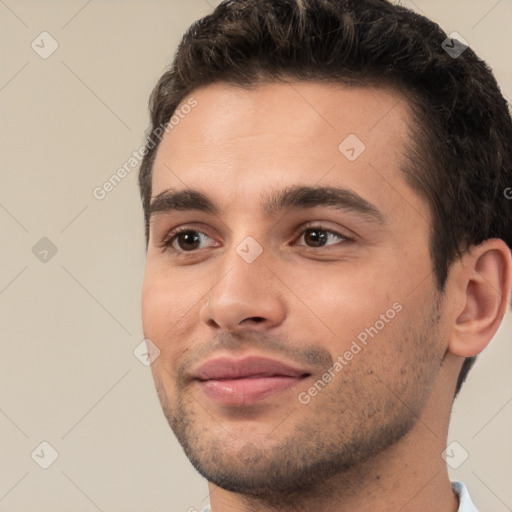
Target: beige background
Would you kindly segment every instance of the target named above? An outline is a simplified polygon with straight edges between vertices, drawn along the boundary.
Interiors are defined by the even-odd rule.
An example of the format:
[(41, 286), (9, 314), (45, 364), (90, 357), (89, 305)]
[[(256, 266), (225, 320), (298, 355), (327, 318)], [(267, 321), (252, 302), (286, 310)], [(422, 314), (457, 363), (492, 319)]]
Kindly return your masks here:
[[(204, 506), (207, 501), (207, 485), (189, 464), (164, 420), (149, 371), (132, 353), (142, 339), (139, 296), (144, 263), (143, 223), (134, 170), (101, 201), (94, 198), (93, 189), (103, 184), (141, 145), (147, 125), (147, 101), (151, 88), (170, 61), (183, 31), (193, 20), (210, 12), (215, 2), (203, 0), (164, 1), (28, 1), (0, 0), (1, 69), (0, 73), (1, 157), (0, 221), (2, 232), (0, 274), (1, 343), (0, 350), (0, 511), (148, 512), (183, 511)], [(464, 481), (481, 511), (503, 512), (512, 510), (510, 478), (512, 415), (512, 321), (509, 313), (501, 330), (476, 365), (455, 406), (448, 442), (457, 441), (470, 455), (458, 469), (450, 471), (452, 479)], [(402, 2), (439, 22), (447, 32), (458, 31), (493, 69), (505, 94), (511, 97), (512, 2), (508, 0), (453, 1), (416, 0)], [(59, 457), (47, 470), (39, 467), (30, 454), (45, 440), (57, 450)], [(48, 31), (60, 47), (44, 60), (30, 46), (42, 31)], [(32, 253), (33, 246), (45, 236), (58, 248), (45, 264)], [(456, 447), (453, 455), (458, 461), (464, 452)], [(50, 452), (38, 451), (41, 461)]]

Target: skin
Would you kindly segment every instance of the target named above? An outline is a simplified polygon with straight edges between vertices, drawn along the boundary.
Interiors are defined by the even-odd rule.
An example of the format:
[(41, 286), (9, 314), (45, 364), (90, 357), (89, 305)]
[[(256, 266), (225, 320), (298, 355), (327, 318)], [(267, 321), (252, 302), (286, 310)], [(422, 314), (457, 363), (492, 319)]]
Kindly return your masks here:
[[(221, 82), (193, 91), (198, 105), (163, 137), (153, 167), (153, 197), (169, 189), (195, 188), (209, 195), (223, 211), (218, 215), (195, 211), (159, 213), (152, 217), (142, 295), (143, 334), (161, 350), (151, 369), (164, 414), (191, 461), (209, 481), (212, 512), (325, 510), (348, 511), (455, 512), (458, 508), (443, 458), (456, 382), (464, 357), (480, 353), (494, 336), (504, 314), (512, 280), (510, 251), (502, 240), (492, 239), (470, 250), (451, 267), (444, 295), (437, 291), (427, 244), (431, 220), (428, 204), (407, 185), (400, 167), (408, 142), (409, 107), (397, 92), (374, 87), (352, 88), (314, 83), (269, 83), (248, 91)], [(216, 355), (265, 355), (307, 370), (312, 375), (292, 387), (253, 404), (231, 407), (213, 402), (189, 376), (193, 368)], [(378, 208), (386, 221), (381, 225), (357, 213), (324, 207), (285, 211), (268, 218), (260, 203), (267, 194), (295, 185), (348, 187)], [(298, 401), (362, 333), (398, 302), (402, 308), (307, 405)], [(194, 224), (189, 228), (204, 234), (198, 249), (188, 252), (174, 240), (174, 251), (161, 245), (172, 228)], [(355, 134), (367, 147), (352, 163), (337, 148), (349, 134)], [(250, 235), (264, 250), (251, 264), (242, 259), (235, 248)], [(323, 246), (315, 246), (303, 232), (312, 225), (344, 235), (353, 241), (331, 235)]]

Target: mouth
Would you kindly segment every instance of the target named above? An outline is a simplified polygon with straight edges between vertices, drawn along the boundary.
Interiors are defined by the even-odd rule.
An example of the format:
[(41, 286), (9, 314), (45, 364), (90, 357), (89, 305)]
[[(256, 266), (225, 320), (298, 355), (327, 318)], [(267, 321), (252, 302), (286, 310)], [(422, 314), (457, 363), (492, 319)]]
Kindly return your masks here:
[(294, 386), (312, 374), (306, 370), (297, 368), (274, 359), (251, 356), (242, 358), (220, 357), (209, 360), (198, 368), (193, 375), (206, 397), (220, 405), (229, 405), (233, 406), (248, 405), (260, 401)]

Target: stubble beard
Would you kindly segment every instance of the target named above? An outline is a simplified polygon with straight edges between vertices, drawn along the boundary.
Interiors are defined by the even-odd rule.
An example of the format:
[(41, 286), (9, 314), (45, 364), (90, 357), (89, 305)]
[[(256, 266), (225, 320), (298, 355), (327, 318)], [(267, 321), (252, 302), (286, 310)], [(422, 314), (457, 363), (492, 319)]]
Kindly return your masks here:
[(165, 417), (191, 463), (203, 477), (221, 488), (277, 505), (314, 494), (335, 476), (355, 469), (393, 445), (411, 431), (420, 415), (441, 364), (439, 356), (432, 341), (437, 334), (440, 304), (436, 302), (424, 325), (398, 333), (401, 337), (400, 347), (410, 350), (403, 362), (414, 366), (415, 370), (404, 379), (384, 384), (377, 374), (379, 369), (362, 365), (363, 356), (359, 355), (308, 405), (298, 404), (293, 413), (283, 413), (282, 427), (274, 427), (281, 420), (276, 417), (274, 426), (268, 425), (268, 435), (259, 441), (235, 439), (222, 425), (222, 419), (215, 420), (192, 398), (189, 390), (175, 388), (175, 404), (171, 405), (159, 375), (154, 375), (155, 384)]

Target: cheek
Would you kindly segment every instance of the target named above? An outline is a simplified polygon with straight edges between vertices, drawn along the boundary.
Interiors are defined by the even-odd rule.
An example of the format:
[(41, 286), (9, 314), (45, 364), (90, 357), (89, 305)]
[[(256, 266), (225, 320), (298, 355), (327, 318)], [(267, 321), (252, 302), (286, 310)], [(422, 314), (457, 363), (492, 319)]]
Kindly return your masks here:
[(163, 280), (158, 278), (158, 274), (150, 269), (148, 264), (145, 270), (141, 295), (141, 306), (143, 330), (146, 337), (150, 338), (159, 331), (162, 325), (168, 306), (166, 302), (168, 298), (163, 284)]
[(202, 287), (198, 286), (201, 279), (197, 276), (174, 272), (160, 266), (153, 265), (147, 267), (145, 272), (142, 286), (141, 303), (142, 321), (144, 336), (153, 341), (159, 348), (165, 359), (176, 357), (178, 352), (182, 347), (182, 340), (188, 340), (192, 331), (191, 324), (196, 324), (200, 309), (203, 304), (202, 295)]
[(323, 269), (319, 267), (313, 272), (298, 272), (293, 275), (294, 290), (298, 298), (303, 300), (315, 317), (314, 325), (310, 324), (311, 314), (304, 318), (302, 326), (310, 332), (317, 332), (316, 338), (321, 340), (321, 333), (328, 333), (328, 339), (332, 340), (330, 349), (333, 355), (337, 355), (359, 335), (363, 338), (367, 329), (374, 333), (375, 322), (379, 332), (388, 330), (389, 325), (393, 323), (404, 298), (401, 288), (400, 280), (391, 274), (390, 270), (376, 265), (360, 265), (347, 263), (335, 266), (327, 266)]
[(146, 269), (143, 282), (142, 289), (141, 305), (143, 330), (146, 337), (153, 339), (160, 346), (167, 339), (173, 335), (172, 330), (173, 326), (183, 317), (187, 309), (186, 290), (176, 283), (168, 273), (161, 272), (151, 269)]

